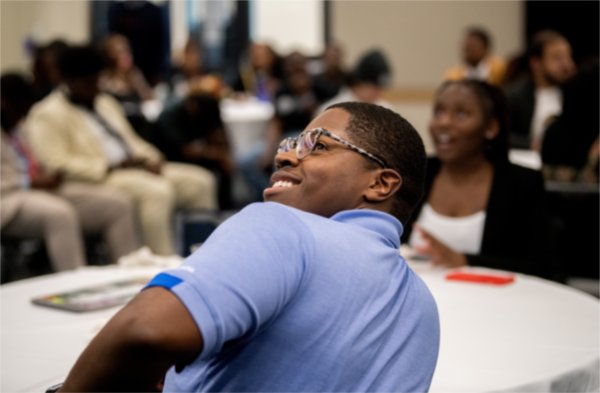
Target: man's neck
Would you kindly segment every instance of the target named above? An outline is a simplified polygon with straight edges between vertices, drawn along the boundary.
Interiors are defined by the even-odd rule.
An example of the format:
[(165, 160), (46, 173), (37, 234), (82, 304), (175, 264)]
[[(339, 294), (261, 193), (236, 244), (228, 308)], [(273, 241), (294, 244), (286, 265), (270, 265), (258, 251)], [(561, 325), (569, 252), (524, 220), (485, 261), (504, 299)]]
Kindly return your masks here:
[(75, 104), (77, 106), (82, 107), (88, 110), (94, 110), (94, 101), (85, 100), (69, 95), (67, 95), (67, 97), (71, 103)]
[(88, 110), (94, 110), (94, 105), (95, 99), (91, 100), (91, 101), (87, 99), (83, 99), (72, 94), (72, 93), (68, 87), (64, 86), (63, 91), (64, 95), (68, 101), (77, 106), (82, 107)]
[(534, 73), (533, 79), (536, 89), (540, 89), (552, 87), (556, 87), (556, 85), (555, 84), (550, 82), (547, 78), (542, 75), (535, 75)]

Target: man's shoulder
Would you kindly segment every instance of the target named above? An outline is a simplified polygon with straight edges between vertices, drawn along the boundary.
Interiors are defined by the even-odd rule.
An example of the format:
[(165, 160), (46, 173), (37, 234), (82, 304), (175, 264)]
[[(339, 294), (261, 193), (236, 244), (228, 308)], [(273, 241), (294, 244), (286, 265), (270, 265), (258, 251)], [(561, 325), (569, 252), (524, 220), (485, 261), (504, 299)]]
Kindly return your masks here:
[(112, 104), (113, 103), (118, 103), (119, 101), (115, 97), (110, 94), (103, 92), (99, 92), (97, 96), (96, 97), (96, 102), (100, 102), (105, 103), (107, 102)]
[(304, 241), (318, 237), (317, 233), (328, 232), (339, 232), (340, 228), (340, 223), (335, 220), (275, 202), (257, 202), (247, 206), (226, 221), (229, 227), (237, 232), (251, 231), (258, 231), (275, 239), (282, 241), (294, 241), (300, 239)]
[(30, 112), (31, 116), (43, 113), (56, 113), (57, 110), (61, 110), (69, 102), (65, 100), (64, 93), (58, 89), (55, 90), (38, 102), (33, 105)]
[(506, 87), (506, 95), (509, 100), (521, 99), (528, 96), (533, 96), (534, 92), (534, 87), (533, 83), (529, 77), (524, 77), (512, 83)]
[(116, 110), (121, 111), (121, 105), (117, 99), (110, 94), (101, 92), (97, 96), (95, 102), (96, 109), (108, 108), (112, 110)]
[(305, 223), (309, 221), (325, 223), (332, 220), (323, 217), (275, 202), (256, 202), (245, 207), (238, 213), (235, 215), (251, 222), (255, 217), (259, 222), (269, 220), (276, 220), (274, 221), (285, 219), (286, 221), (280, 224), (291, 225), (290, 221), (301, 223)]
[(315, 238), (314, 231), (315, 225), (303, 219), (304, 215), (300, 212), (281, 204), (270, 202), (257, 202), (247, 206), (221, 223), (205, 243), (215, 245), (226, 244), (232, 247), (231, 252), (235, 253), (236, 247), (240, 246), (246, 249), (251, 249), (259, 255), (270, 255), (281, 250), (305, 250), (311, 254), (315, 246)]

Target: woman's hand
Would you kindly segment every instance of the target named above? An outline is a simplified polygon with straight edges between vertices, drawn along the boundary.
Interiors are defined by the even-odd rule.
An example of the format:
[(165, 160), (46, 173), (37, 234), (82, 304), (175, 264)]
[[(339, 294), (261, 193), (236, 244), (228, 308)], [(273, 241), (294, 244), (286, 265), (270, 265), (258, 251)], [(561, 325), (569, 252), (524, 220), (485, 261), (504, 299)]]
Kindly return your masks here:
[(467, 259), (465, 255), (450, 248), (436, 238), (427, 231), (417, 224), (416, 223), (414, 229), (418, 231), (423, 240), (421, 244), (414, 249), (420, 254), (427, 256), (434, 265), (447, 267), (450, 268), (458, 267), (467, 265)]

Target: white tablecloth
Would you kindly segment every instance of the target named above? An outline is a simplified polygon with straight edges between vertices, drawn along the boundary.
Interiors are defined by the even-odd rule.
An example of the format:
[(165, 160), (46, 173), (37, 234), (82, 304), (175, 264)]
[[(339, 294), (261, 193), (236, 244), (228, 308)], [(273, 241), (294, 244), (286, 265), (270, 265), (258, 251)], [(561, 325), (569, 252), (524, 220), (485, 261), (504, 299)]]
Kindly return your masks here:
[[(411, 265), (428, 286), (437, 302), (441, 327), (441, 343), (438, 362), (430, 392), (575, 392), (598, 391), (599, 364), (599, 302), (597, 298), (569, 287), (541, 279), (517, 274), (513, 283), (499, 286), (489, 284), (449, 281), (445, 278), (447, 270), (433, 268), (426, 262), (412, 262)], [(488, 269), (471, 268), (467, 271), (499, 273)]]
[(30, 298), (81, 288), (90, 285), (105, 283), (127, 277), (134, 277), (156, 273), (158, 269), (146, 268), (122, 268), (114, 266), (108, 267), (87, 267), (79, 270), (54, 274), (6, 284), (0, 287), (1, 314), (0, 347), (0, 392), (44, 392), (46, 388), (64, 380), (71, 367), (85, 346), (116, 311), (118, 307), (105, 310), (85, 313), (75, 313), (32, 305)]
[[(431, 392), (566, 391), (598, 390), (599, 346), (599, 303), (597, 299), (571, 288), (536, 278), (517, 275), (515, 283), (503, 286), (447, 281), (443, 270), (431, 269), (427, 264), (410, 263), (431, 290), (438, 304), (441, 323), (441, 344), (438, 364), (431, 387)], [(156, 274), (157, 268), (126, 268), (114, 266), (110, 267), (89, 267), (76, 271), (56, 274), (3, 285), (0, 289), (1, 307), (1, 335), (0, 392), (43, 392), (45, 388), (64, 379), (78, 356), (94, 335), (117, 309), (78, 314), (32, 305), (29, 300), (33, 297), (129, 277)]]

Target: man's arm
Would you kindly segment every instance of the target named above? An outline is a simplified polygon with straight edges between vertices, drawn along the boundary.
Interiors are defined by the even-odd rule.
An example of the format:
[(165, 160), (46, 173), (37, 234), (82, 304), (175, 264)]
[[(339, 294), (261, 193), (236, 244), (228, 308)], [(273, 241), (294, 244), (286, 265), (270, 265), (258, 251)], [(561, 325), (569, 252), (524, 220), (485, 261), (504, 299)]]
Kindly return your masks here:
[(203, 346), (202, 334), (187, 309), (176, 296), (164, 288), (154, 287), (143, 291), (113, 317), (85, 349), (70, 372), (60, 392), (75, 391), (79, 392), (94, 391), (153, 391), (172, 365), (182, 367), (194, 360), (201, 353)]

